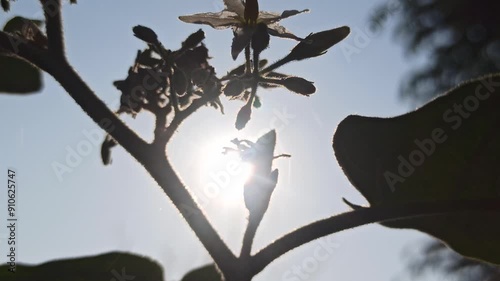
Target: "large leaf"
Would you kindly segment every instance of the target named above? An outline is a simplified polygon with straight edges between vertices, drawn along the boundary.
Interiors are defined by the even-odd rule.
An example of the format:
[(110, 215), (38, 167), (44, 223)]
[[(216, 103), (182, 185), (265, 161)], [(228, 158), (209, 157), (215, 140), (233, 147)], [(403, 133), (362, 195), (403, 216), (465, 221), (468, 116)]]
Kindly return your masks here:
[(40, 91), (42, 87), (42, 76), (40, 70), (29, 63), (20, 59), (0, 54), (0, 93), (26, 94)]
[(3, 31), (8, 32), (13, 34), (18, 32), (20, 34), (26, 35), (27, 29), (33, 28), (33, 24), (36, 27), (40, 28), (44, 22), (41, 20), (34, 19), (30, 19), (18, 16), (15, 16), (6, 23), (3, 28)]
[(55, 281), (72, 281), (76, 280), (83, 281), (99, 281), (122, 280), (159, 281), (163, 280), (163, 274), (162, 269), (159, 264), (147, 258), (127, 253), (113, 252), (96, 256), (52, 261), (35, 266), (23, 265), (17, 265), (15, 273), (9, 271), (10, 265), (6, 265), (0, 266), (0, 280), (5, 281), (34, 281), (38, 280)]
[(221, 275), (218, 270), (214, 264), (210, 264), (193, 270), (189, 272), (183, 277), (181, 281), (221, 281), (222, 279)]
[[(356, 116), (349, 116), (340, 123), (335, 134), (333, 145), (338, 162), (353, 185), (365, 196), (372, 206), (399, 204), (417, 201), (492, 199), (500, 199), (500, 75), (493, 75), (463, 84), (413, 112), (393, 118), (380, 118)], [(444, 241), (449, 246), (460, 254), (500, 264), (500, 213), (481, 213), (475, 212), (415, 218), (383, 223), (387, 226), (397, 228), (413, 228), (430, 234)]]
[[(0, 93), (5, 93), (24, 94), (37, 92), (41, 90), (42, 86), (42, 78), (41, 71), (37, 68), (24, 60), (3, 54), (0, 51)], [(34, 20), (16, 16), (11, 19), (4, 25), (3, 30), (4, 31), (12, 34), (20, 40), (27, 40), (42, 48), (46, 47), (46, 38), (42, 31), (39, 29), (43, 22), (39, 20)], [(14, 45), (18, 42), (12, 42)]]

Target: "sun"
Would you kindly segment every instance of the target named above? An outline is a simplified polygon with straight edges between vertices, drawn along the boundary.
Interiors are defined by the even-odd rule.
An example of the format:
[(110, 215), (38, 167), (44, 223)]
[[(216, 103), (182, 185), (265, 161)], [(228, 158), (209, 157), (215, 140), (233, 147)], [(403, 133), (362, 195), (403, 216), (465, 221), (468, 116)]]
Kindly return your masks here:
[(231, 153), (223, 154), (223, 147), (233, 147), (231, 140), (235, 137), (227, 136), (216, 136), (204, 141), (204, 145), (200, 146), (199, 154), (199, 179), (201, 183), (201, 195), (205, 198), (218, 203), (228, 206), (236, 206), (244, 204), (243, 195), (243, 188), (246, 181), (253, 174), (253, 167), (250, 163), (242, 161), (238, 153)]

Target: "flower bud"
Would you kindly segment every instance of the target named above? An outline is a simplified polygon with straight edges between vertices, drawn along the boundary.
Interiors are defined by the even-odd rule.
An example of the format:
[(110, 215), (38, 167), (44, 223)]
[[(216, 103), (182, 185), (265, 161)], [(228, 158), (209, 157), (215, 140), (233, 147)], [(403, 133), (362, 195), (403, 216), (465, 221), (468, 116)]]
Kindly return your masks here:
[(316, 92), (316, 88), (313, 83), (313, 82), (307, 80), (300, 77), (289, 77), (282, 81), (282, 85), (286, 87), (289, 90), (302, 95), (308, 96)]
[(244, 86), (242, 81), (238, 79), (232, 79), (234, 80), (230, 80), (226, 85), (224, 89), (224, 94), (229, 97), (234, 97), (239, 96), (244, 90)]
[(187, 90), (188, 82), (184, 72), (180, 69), (176, 69), (173, 74), (171, 83), (170, 87), (171, 86), (176, 94), (180, 96), (184, 94)]
[(151, 29), (147, 27), (139, 25), (133, 27), (134, 36), (146, 42), (151, 44), (155, 44), (158, 43), (158, 38), (155, 32)]
[(235, 125), (236, 129), (240, 130), (244, 128), (250, 119), (252, 110), (251, 107), (251, 103), (247, 103), (246, 105), (241, 108), (237, 116), (236, 124)]
[(254, 23), (257, 21), (259, 14), (259, 7), (258, 0), (246, 0), (245, 4), (244, 17), (245, 21), (246, 21), (249, 23)]
[(185, 49), (189, 49), (194, 48), (199, 44), (205, 39), (205, 34), (202, 29), (199, 29), (198, 31), (188, 36), (188, 37), (182, 44), (182, 48)]
[(294, 48), (289, 55), (290, 58), (294, 60), (301, 60), (314, 57), (319, 56), (325, 53), (329, 48), (338, 43), (344, 39), (348, 36), (350, 32), (350, 28), (346, 26), (333, 29), (316, 33), (312, 33), (308, 36), (295, 47)]

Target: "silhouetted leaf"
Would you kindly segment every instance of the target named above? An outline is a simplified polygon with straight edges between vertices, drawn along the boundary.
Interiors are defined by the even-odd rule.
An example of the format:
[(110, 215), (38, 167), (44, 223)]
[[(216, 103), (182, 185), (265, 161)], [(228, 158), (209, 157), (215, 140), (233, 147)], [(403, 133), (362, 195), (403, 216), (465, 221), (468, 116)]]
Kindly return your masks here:
[(243, 28), (239, 28), (234, 31), (234, 35), (231, 47), (231, 53), (233, 60), (236, 60), (239, 55), (250, 43), (255, 30), (254, 28), (244, 27)]
[(0, 53), (0, 93), (25, 94), (37, 92), (41, 90), (42, 86), (42, 75), (40, 70), (26, 61), (13, 57), (2, 55)]
[[(4, 26), (3, 31), (19, 36), (18, 40), (28, 40), (32, 42), (41, 48), (46, 48), (48, 40), (43, 31), (40, 29), (44, 22), (40, 20), (29, 19), (24, 17), (16, 16), (9, 20)], [(12, 42), (14, 45), (18, 42)]]
[[(416, 201), (462, 200), (485, 199), (500, 199), (500, 74), (475, 80), (462, 85), (413, 112), (393, 118), (377, 118), (357, 116), (349, 116), (340, 123), (335, 134), (333, 145), (338, 162), (353, 185), (365, 196), (372, 206), (399, 204)], [(413, 228), (430, 234), (444, 241), (453, 249), (463, 255), (480, 259), (493, 263), (500, 264), (500, 213), (476, 212), (444, 215), (407, 219), (384, 223), (387, 226), (397, 228)]]
[(183, 277), (181, 281), (222, 281), (222, 279), (221, 275), (218, 270), (214, 264), (210, 264), (193, 270), (189, 272)]
[(233, 97), (241, 95), (244, 90), (244, 86), (243, 82), (239, 79), (232, 79), (234, 80), (230, 80), (225, 86), (224, 90), (224, 94), (229, 97)]
[(3, 281), (32, 281), (36, 280), (59, 281), (72, 281), (76, 280), (85, 281), (135, 280), (148, 281), (159, 281), (163, 280), (163, 274), (161, 266), (148, 258), (127, 253), (114, 252), (95, 256), (57, 260), (37, 265), (25, 265), (17, 264), (15, 273), (9, 272), (9, 264), (0, 266), (0, 279)]
[(3, 28), (3, 31), (11, 33), (15, 33), (18, 32), (22, 34), (24, 29), (25, 29), (27, 24), (33, 24), (38, 27), (41, 27), (43, 23), (44, 22), (40, 20), (30, 19), (18, 16), (15, 16), (6, 23)]
[(0, 3), (2, 7), (3, 10), (7, 12), (8, 11), (10, 10), (10, 5), (9, 0), (1, 0)]

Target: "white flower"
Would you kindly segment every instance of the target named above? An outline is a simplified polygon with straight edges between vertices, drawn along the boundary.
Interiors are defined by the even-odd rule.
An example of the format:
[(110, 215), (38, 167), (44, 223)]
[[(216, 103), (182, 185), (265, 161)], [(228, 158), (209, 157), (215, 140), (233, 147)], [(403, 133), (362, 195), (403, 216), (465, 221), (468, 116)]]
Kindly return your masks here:
[[(286, 10), (281, 13), (277, 13), (262, 11), (258, 11), (258, 5), (257, 0), (248, 0), (244, 3), (240, 0), (224, 0), (225, 9), (217, 13), (202, 13), (184, 16), (180, 16), (179, 19), (187, 23), (204, 24), (209, 25), (216, 29), (220, 29), (233, 28), (235, 38), (233, 39), (232, 54), (234, 60), (242, 50), (247, 46), (251, 39), (256, 23), (263, 23), (267, 25), (269, 34), (273, 36), (298, 40), (303, 40), (296, 36), (278, 23), (280, 20), (302, 13), (310, 11), (308, 10)], [(249, 16), (249, 10), (255, 11), (255, 16)], [(244, 13), (247, 8), (247, 14)]]

